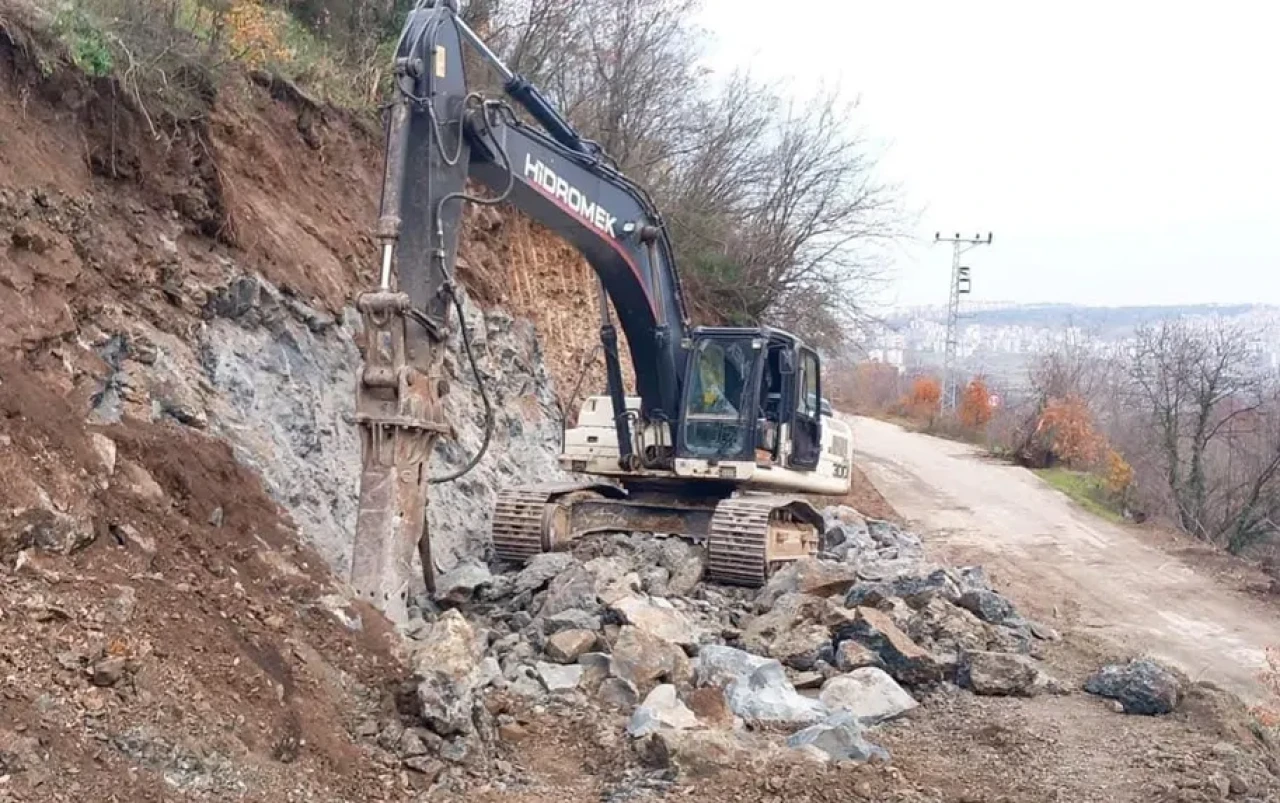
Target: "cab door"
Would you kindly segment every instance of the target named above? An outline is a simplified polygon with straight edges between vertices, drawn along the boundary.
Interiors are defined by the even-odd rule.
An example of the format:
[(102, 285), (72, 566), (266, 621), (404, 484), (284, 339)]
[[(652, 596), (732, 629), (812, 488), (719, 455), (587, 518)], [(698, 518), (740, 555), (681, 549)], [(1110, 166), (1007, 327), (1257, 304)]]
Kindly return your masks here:
[(758, 383), (763, 341), (753, 333), (718, 333), (697, 337), (688, 359), (676, 449), (677, 457), (702, 459), (714, 462), (723, 460), (742, 461), (754, 459)]
[(796, 390), (794, 415), (791, 428), (792, 446), (788, 465), (795, 469), (811, 470), (817, 467), (821, 455), (822, 433), (820, 360), (816, 352), (809, 348), (801, 346), (799, 350), (799, 363), (796, 375)]

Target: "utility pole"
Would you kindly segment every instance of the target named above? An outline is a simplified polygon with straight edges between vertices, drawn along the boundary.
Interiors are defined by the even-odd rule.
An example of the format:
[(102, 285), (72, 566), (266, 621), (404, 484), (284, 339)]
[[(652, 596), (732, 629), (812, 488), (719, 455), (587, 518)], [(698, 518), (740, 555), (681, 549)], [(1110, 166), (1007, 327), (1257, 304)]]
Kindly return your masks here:
[(958, 232), (952, 237), (943, 238), (939, 233), (935, 233), (935, 242), (950, 242), (953, 247), (953, 256), (945, 340), (944, 363), (944, 380), (942, 402), (943, 410), (952, 411), (957, 407), (957, 393), (956, 362), (958, 342), (958, 325), (960, 296), (971, 292), (970, 268), (960, 264), (960, 258), (962, 254), (980, 245), (989, 245), (992, 241), (992, 233), (988, 232), (984, 240), (979, 234), (972, 237), (962, 237)]

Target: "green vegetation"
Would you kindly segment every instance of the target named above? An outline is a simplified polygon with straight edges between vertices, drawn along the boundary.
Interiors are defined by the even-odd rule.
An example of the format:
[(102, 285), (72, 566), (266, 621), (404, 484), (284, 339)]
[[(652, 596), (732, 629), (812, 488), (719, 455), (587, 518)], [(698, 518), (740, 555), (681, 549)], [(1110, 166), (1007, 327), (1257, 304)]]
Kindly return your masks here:
[(60, 7), (54, 18), (53, 31), (67, 48), (70, 59), (75, 66), (92, 77), (105, 77), (111, 73), (115, 64), (108, 35), (103, 28), (85, 9), (75, 5)]
[(1035, 474), (1052, 486), (1062, 492), (1092, 513), (1114, 523), (1123, 523), (1127, 520), (1115, 502), (1114, 497), (1108, 490), (1104, 479), (1092, 473), (1056, 467), (1034, 470)]

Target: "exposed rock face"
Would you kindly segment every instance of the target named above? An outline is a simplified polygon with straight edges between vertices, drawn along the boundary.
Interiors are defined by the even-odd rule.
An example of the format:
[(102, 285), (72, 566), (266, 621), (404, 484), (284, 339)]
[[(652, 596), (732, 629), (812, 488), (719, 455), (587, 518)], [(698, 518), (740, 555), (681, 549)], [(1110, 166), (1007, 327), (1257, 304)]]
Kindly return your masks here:
[(1083, 688), (1090, 693), (1115, 699), (1122, 705), (1125, 713), (1151, 715), (1172, 713), (1177, 707), (1183, 694), (1183, 682), (1174, 672), (1149, 659), (1138, 659), (1124, 665), (1117, 664), (1105, 666), (1087, 680)]

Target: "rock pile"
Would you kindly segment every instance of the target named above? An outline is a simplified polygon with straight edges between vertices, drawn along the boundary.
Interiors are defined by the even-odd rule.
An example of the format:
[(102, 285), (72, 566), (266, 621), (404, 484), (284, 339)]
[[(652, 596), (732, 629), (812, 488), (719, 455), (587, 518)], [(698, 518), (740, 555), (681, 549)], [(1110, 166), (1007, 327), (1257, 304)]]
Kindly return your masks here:
[(464, 563), (442, 580), (435, 599), (419, 601), (423, 619), (411, 624), (410, 633), (418, 642), (416, 685), (408, 706), (427, 731), (416, 738), (437, 744), (442, 755), (474, 755), (488, 734), (518, 727), (503, 713), (490, 722), (490, 695), (522, 700), (524, 705), (619, 709), (640, 761), (671, 766), (714, 763), (717, 756), (740, 756), (744, 750), (793, 750), (819, 761), (888, 760), (888, 752), (868, 739), (868, 731), (917, 709), (916, 695), (953, 683), (982, 694), (1027, 696), (1063, 688), (1036, 666), (1037, 643), (1052, 632), (1020, 617), (1011, 602), (992, 589), (982, 569), (927, 566), (919, 538), (889, 522), (865, 520), (848, 507), (829, 508), (822, 555), (785, 566), (757, 591), (701, 583), (704, 557), (700, 548), (679, 539), (624, 533), (583, 539), (571, 552), (539, 555), (514, 571), (492, 574), (482, 566)]

